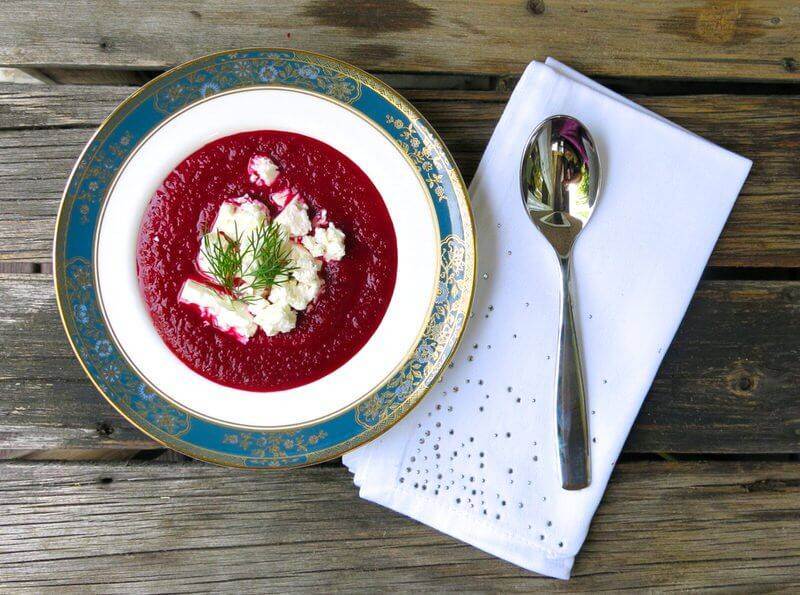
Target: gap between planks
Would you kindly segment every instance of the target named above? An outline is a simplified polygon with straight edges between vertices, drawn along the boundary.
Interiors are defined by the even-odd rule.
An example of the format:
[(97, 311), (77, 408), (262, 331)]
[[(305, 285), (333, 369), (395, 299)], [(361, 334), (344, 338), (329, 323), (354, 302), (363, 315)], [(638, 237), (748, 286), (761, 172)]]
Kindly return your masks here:
[[(736, 152), (755, 160), (752, 171), (711, 258), (711, 266), (800, 268), (800, 177), (796, 176), (797, 163), (793, 156), (800, 148), (800, 132), (795, 115), (800, 108), (800, 96), (712, 96), (636, 97), (643, 105)], [(21, 85), (0, 85), (0, 234), (6, 239), (0, 251), (0, 260), (40, 262), (49, 260), (54, 220), (63, 184), (83, 144), (92, 135), (88, 129), (98, 124), (133, 88), (120, 87)], [(442, 134), (466, 178), (470, 179), (508, 95), (494, 91), (418, 90), (405, 93)]]
[[(715, 94), (732, 95), (790, 95), (800, 93), (800, 81), (776, 83), (732, 81), (705, 81), (647, 78), (596, 77), (594, 81), (618, 93), (654, 96), (701, 95)], [(55, 85), (124, 86), (141, 86), (166, 71), (145, 71), (101, 69), (62, 68), (58, 69), (38, 68), (28, 69), (0, 68), (0, 82), (29, 83), (39, 83)], [(406, 91), (430, 90), (435, 91), (490, 91), (511, 94), (520, 76), (479, 75), (426, 72), (391, 72), (373, 71), (372, 74), (394, 89)]]
[[(705, 269), (701, 280), (735, 280), (768, 281), (800, 280), (800, 268), (774, 267), (718, 267), (710, 266)], [(34, 262), (0, 261), (0, 273), (37, 274), (53, 274), (53, 262)]]
[(485, 0), (481, 2), (410, 0), (391, 2), (359, 2), (355, 0), (274, 0), (268, 11), (248, 0), (228, 0), (224, 5), (206, 0), (193, 3), (128, 3), (123, 11), (115, 1), (65, 3), (54, 0), (5, 0), (0, 16), (0, 65), (30, 68), (54, 68), (160, 70), (220, 49), (266, 46), (310, 49), (346, 60), (368, 70), (448, 72), (497, 75), (518, 75), (531, 59), (544, 60), (549, 54), (593, 77), (646, 77), (669, 79), (768, 81), (800, 81), (800, 46), (796, 32), (800, 27), (800, 15), (793, 3), (776, 0), (750, 0), (745, 3), (717, 2), (671, 3), (660, 0), (608, 0), (600, 3), (589, 0)]
[[(797, 397), (800, 375), (795, 329), (800, 315), (800, 281), (708, 281), (702, 282), (661, 367), (625, 447), (627, 453), (748, 453), (775, 454), (800, 452), (800, 401)], [(84, 375), (64, 337), (55, 306), (51, 276), (43, 274), (0, 274), (0, 377), (0, 448), (20, 450), (77, 449), (150, 449), (159, 447), (121, 418), (95, 391)]]
[[(526, 590), (567, 591), (725, 588), (790, 590), (800, 587), (800, 463), (746, 462), (631, 462), (617, 465), (569, 582), (548, 579), (520, 569), (389, 510), (358, 498), (351, 475), (342, 467), (316, 467), (286, 472), (250, 472), (196, 464), (85, 464), (0, 463), (0, 551), (0, 575), (6, 587), (38, 593), (77, 588), (107, 592), (227, 590), (239, 592), (278, 592), (339, 589), (380, 591), (400, 589), (478, 591)], [(564, 519), (555, 516), (552, 527), (534, 528), (554, 540)]]

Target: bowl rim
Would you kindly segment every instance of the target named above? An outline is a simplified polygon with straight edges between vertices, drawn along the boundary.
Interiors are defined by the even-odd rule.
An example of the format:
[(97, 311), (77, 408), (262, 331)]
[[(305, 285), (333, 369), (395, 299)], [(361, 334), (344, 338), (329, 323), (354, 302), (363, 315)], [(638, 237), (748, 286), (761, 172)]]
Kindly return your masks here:
[[(70, 345), (85, 373), (98, 391), (117, 411), (135, 427), (163, 446), (213, 464), (251, 469), (281, 469), (312, 465), (336, 458), (378, 437), (396, 424), (418, 404), (437, 382), (461, 342), (472, 308), (476, 281), (477, 245), (474, 220), (467, 188), (451, 154), (436, 132), (422, 115), (402, 96), (375, 77), (341, 60), (313, 52), (279, 47), (262, 47), (227, 50), (202, 56), (178, 65), (156, 77), (135, 91), (118, 105), (101, 123), (83, 148), (67, 180), (57, 214), (53, 247), (54, 279), (57, 308)], [(89, 150), (104, 129), (142, 96), (170, 78), (196, 65), (242, 54), (250, 54), (280, 55), (285, 59), (312, 60), (316, 63), (332, 65), (339, 72), (355, 77), (368, 88), (390, 103), (409, 119), (409, 131), (414, 126), (427, 135), (426, 141), (434, 143), (446, 163), (457, 202), (464, 242), (464, 295), (461, 299), (462, 308), (460, 322), (450, 343), (434, 374), (428, 378), (426, 385), (392, 414), (392, 419), (359, 434), (347, 441), (337, 443), (320, 451), (320, 456), (306, 455), (285, 455), (271, 464), (268, 455), (262, 460), (257, 457), (243, 455), (229, 456), (193, 443), (185, 448), (186, 441), (169, 439), (170, 434), (157, 433), (138, 421), (109, 396), (110, 388), (104, 388), (89, 368), (72, 334), (66, 311), (68, 300), (63, 293), (66, 283), (66, 252), (61, 247), (66, 248), (69, 215), (75, 201), (70, 199), (70, 191), (75, 177)], [(109, 194), (108, 188), (102, 196), (103, 203)], [(270, 430), (259, 429), (254, 431), (268, 434)], [(356, 407), (354, 403), (344, 409), (348, 411)], [(195, 101), (189, 101), (184, 108), (193, 105)], [(227, 424), (215, 420), (215, 424), (222, 426)], [(90, 267), (95, 268), (94, 255)], [(95, 230), (91, 241), (94, 245)], [(332, 99), (320, 93), (323, 98)]]

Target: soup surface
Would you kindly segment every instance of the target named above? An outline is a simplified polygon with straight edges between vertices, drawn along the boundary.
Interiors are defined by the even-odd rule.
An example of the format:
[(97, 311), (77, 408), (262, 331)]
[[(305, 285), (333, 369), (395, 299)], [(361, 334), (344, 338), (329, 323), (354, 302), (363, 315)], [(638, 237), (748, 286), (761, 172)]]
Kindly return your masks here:
[[(394, 228), (383, 199), (366, 174), (343, 154), (323, 142), (302, 135), (279, 131), (254, 131), (227, 136), (206, 145), (185, 159), (170, 173), (151, 198), (141, 223), (137, 249), (137, 271), (141, 290), (155, 328), (170, 350), (194, 371), (217, 383), (253, 391), (272, 391), (292, 388), (317, 380), (343, 365), (365, 345), (384, 317), (394, 289), (397, 269), (397, 246)], [(332, 224), (344, 234), (344, 256), (338, 259), (317, 258), (321, 288), (305, 309), (297, 312), (293, 329), (270, 336), (261, 328), (244, 342), (229, 332), (221, 332), (201, 309), (178, 299), (187, 280), (209, 285), (209, 278), (197, 267), (204, 236), (213, 226), (222, 204), (244, 196), (263, 203), (273, 221), (285, 207), (269, 197), (274, 194), (286, 196), (288, 190), (306, 205), (308, 217), (316, 228)], [(270, 186), (247, 172), (254, 155), (268, 156), (281, 172)]]

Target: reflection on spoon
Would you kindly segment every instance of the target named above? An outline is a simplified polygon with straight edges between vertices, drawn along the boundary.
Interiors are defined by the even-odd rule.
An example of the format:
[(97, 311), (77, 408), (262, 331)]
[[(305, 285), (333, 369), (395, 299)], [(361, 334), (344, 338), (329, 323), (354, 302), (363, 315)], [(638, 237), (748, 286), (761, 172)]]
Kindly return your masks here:
[(594, 143), (588, 131), (577, 119), (567, 116), (554, 116), (541, 123), (533, 132), (523, 154), (520, 176), (522, 198), (530, 219), (553, 247), (558, 257), (562, 274), (562, 301), (559, 352), (557, 363), (557, 412), (558, 446), (563, 489), (576, 490), (587, 487), (591, 482), (585, 391), (579, 341), (577, 336), (570, 287), (570, 256), (577, 236), (587, 223), (596, 205), (600, 182), (600, 165)]

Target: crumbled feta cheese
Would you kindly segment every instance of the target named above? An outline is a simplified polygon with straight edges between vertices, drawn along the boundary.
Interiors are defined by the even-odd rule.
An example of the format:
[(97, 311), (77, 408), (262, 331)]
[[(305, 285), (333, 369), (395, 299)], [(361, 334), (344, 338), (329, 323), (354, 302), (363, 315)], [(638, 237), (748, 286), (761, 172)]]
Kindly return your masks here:
[(305, 310), (310, 302), (316, 298), (322, 286), (322, 280), (315, 276), (314, 280), (310, 283), (301, 283), (295, 280), (289, 280), (274, 286), (270, 290), (268, 300), (274, 304), (287, 304), (295, 310), (300, 311)]
[[(271, 200), (283, 209), (275, 220), (283, 232), (291, 270), (272, 287), (253, 290), (251, 283), (252, 253), (247, 255), (242, 265), (241, 299), (235, 299), (201, 283), (187, 279), (179, 296), (179, 302), (198, 305), (203, 315), (219, 330), (230, 333), (245, 344), (260, 327), (269, 337), (294, 330), (297, 320), (297, 313), (306, 309), (318, 296), (324, 284), (320, 273), (324, 261), (337, 261), (345, 257), (345, 234), (327, 219), (327, 211), (321, 210), (315, 216), (313, 233), (307, 205), (293, 187), (269, 194)], [(222, 202), (211, 230), (203, 240), (224, 246), (237, 237), (245, 243), (253, 232), (270, 220), (269, 210), (263, 203), (246, 195)], [(277, 167), (266, 157), (254, 154), (248, 170), (251, 174), (251, 181), (260, 185), (270, 185), (278, 175)], [(199, 270), (215, 281), (209, 263), (202, 248), (197, 258)]]
[(312, 284), (318, 278), (317, 274), (321, 269), (322, 263), (313, 257), (306, 248), (299, 244), (292, 242), (290, 248), (289, 259), (293, 268), (291, 275), (294, 279), (301, 283)]
[(243, 279), (243, 284), (236, 288), (238, 293), (246, 302), (255, 299), (260, 299), (264, 297), (265, 292), (264, 288), (254, 289), (252, 285), (254, 279), (254, 275), (245, 275)]
[[(205, 246), (206, 239), (205, 237), (201, 239), (201, 248), (196, 259), (196, 264), (199, 271), (207, 278), (215, 282), (217, 281), (215, 277), (210, 263), (208, 259), (204, 248)], [(225, 242), (224, 238), (219, 237), (216, 241)], [(214, 239), (209, 238), (209, 241), (215, 241)]]
[(179, 302), (186, 304), (192, 304), (199, 307), (201, 314), (217, 328), (224, 332), (230, 332), (242, 343), (247, 343), (250, 337), (254, 335), (258, 327), (244, 303), (233, 299), (203, 284), (189, 279), (184, 284), (179, 295)]
[(233, 240), (238, 235), (242, 238), (246, 238), (256, 229), (269, 220), (269, 212), (263, 203), (246, 195), (240, 197), (227, 200), (221, 204), (213, 226), (210, 231), (223, 233)]
[[(264, 204), (245, 195), (237, 198), (226, 200), (221, 204), (213, 225), (209, 233), (201, 239), (201, 249), (197, 258), (197, 265), (200, 272), (213, 280), (214, 276), (204, 250), (206, 243), (228, 244), (228, 239), (232, 240), (238, 237), (245, 241), (250, 237), (252, 233), (265, 223), (269, 223), (269, 212)], [(252, 264), (252, 259), (246, 257), (243, 267), (246, 272)]]
[(329, 261), (339, 261), (345, 254), (345, 247), (344, 243), (345, 235), (341, 230), (337, 229), (332, 222), (326, 228), (320, 227), (316, 228), (313, 236), (309, 235), (302, 238), (302, 245), (315, 257), (321, 257)]
[(297, 284), (296, 281), (290, 280), (285, 280), (271, 287), (268, 296), (268, 301), (273, 304), (285, 304), (297, 309), (303, 309), (300, 307), (296, 307), (295, 291), (294, 291)]
[(279, 224), (285, 229), (288, 236), (295, 237), (300, 237), (309, 233), (312, 228), (310, 220), (308, 216), (308, 206), (297, 196), (287, 204), (281, 212), (275, 219), (275, 223)]
[(286, 303), (272, 303), (266, 300), (261, 299), (255, 301), (249, 305), (249, 309), (253, 314), (255, 322), (262, 328), (266, 335), (271, 337), (280, 333), (285, 333), (291, 331), (296, 325), (297, 313)]
[(316, 299), (322, 289), (323, 283), (322, 279), (318, 276), (311, 282), (298, 282), (297, 287), (295, 290), (297, 297), (304, 305), (302, 309), (306, 309), (311, 302)]
[(263, 297), (258, 297), (246, 302), (246, 307), (250, 313), (253, 317), (257, 316), (263, 309), (269, 305), (269, 303), (267, 299)]
[(268, 157), (264, 155), (254, 154), (249, 161), (247, 170), (250, 182), (258, 186), (265, 186), (269, 187), (277, 178), (280, 172), (276, 164)]
[(282, 208), (290, 201), (295, 198), (299, 197), (299, 193), (295, 189), (291, 188), (286, 188), (280, 191), (271, 193), (270, 198), (276, 205)]
[[(318, 258), (324, 256), (325, 252), (325, 246), (321, 242), (317, 240), (315, 232), (314, 236), (310, 234), (303, 237), (301, 240), (302, 245), (308, 250), (311, 255)], [(316, 228), (317, 232), (320, 228)]]

